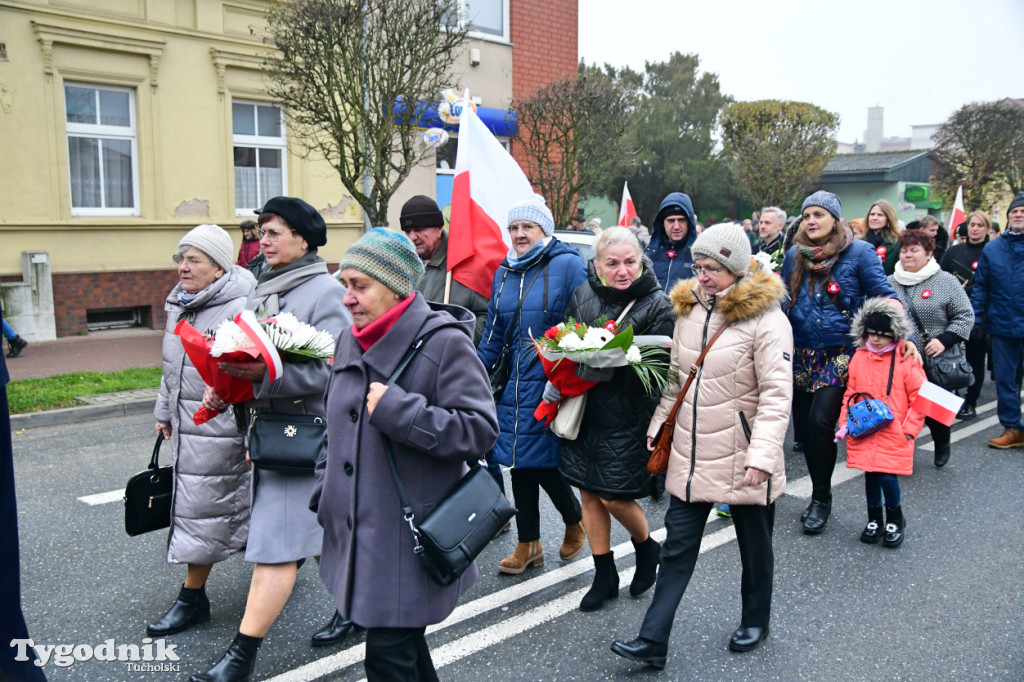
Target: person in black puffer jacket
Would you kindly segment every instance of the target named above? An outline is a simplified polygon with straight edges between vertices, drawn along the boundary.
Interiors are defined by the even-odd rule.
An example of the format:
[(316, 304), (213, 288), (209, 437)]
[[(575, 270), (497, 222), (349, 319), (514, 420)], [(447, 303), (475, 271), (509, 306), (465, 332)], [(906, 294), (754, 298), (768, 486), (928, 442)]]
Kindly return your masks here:
[[(634, 370), (628, 367), (583, 371), (581, 378), (599, 382), (587, 392), (587, 400), (577, 440), (563, 440), (560, 472), (571, 485), (580, 488), (586, 532), (595, 561), (596, 572), (591, 590), (584, 596), (580, 608), (584, 611), (593, 611), (618, 594), (618, 576), (610, 546), (610, 519), (613, 515), (630, 533), (637, 555), (636, 570), (629, 591), (635, 597), (654, 585), (661, 546), (650, 537), (645, 514), (635, 500), (650, 495), (651, 477), (646, 468), (650, 454), (646, 446), (646, 430), (661, 395), (648, 395)], [(631, 325), (635, 334), (672, 335), (675, 318), (670, 302), (660, 286), (650, 259), (644, 257), (636, 237), (623, 227), (605, 229), (597, 241), (595, 258), (588, 264), (588, 281), (575, 289), (567, 309), (567, 316), (586, 324), (623, 317), (617, 326), (621, 330)], [(554, 386), (547, 387), (546, 398)]]

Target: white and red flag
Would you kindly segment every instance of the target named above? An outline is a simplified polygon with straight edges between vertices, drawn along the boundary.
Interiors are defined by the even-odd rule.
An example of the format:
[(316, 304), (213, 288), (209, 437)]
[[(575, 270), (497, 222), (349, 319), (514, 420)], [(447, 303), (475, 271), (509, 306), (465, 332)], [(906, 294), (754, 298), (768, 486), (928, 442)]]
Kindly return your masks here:
[(963, 404), (964, 398), (958, 396), (933, 383), (926, 381), (922, 385), (916, 397), (911, 406), (912, 409), (947, 426), (952, 425), (956, 416)]
[(464, 107), (461, 115), (450, 221), (447, 266), (453, 280), (490, 299), (494, 274), (511, 247), (506, 228), (508, 212), (513, 205), (534, 193), (526, 176), (516, 161), (486, 127), (472, 108)]
[(617, 223), (618, 226), (629, 227), (633, 218), (637, 218), (637, 213), (635, 207), (628, 190), (628, 182), (624, 182), (624, 186), (621, 204), (620, 203), (619, 219)]
[(960, 224), (966, 220), (966, 216), (963, 203), (962, 184), (958, 189), (951, 217), (948, 226), (948, 231), (952, 238), (956, 236), (956, 229)]

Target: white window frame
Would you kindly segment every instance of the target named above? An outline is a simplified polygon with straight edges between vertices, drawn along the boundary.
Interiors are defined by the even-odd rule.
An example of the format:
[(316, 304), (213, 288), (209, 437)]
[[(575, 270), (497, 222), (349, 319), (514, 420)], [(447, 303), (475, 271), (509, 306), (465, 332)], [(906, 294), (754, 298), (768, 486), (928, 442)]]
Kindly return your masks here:
[[(135, 95), (134, 88), (103, 85), (85, 82), (65, 81), (62, 88), (64, 96), (64, 109), (63, 116), (66, 128), (65, 149), (68, 156), (68, 176), (69, 200), (72, 216), (140, 216), (139, 180), (138, 176), (139, 162), (138, 154)], [(133, 207), (75, 207), (72, 202), (72, 186), (70, 149), (67, 145), (70, 137), (83, 137), (103, 139), (129, 140), (131, 146)], [(118, 126), (69, 122), (67, 116), (66, 86), (99, 91), (100, 90), (128, 93), (129, 126)], [(103, 174), (103, 162), (100, 166), (101, 179), (100, 183), (101, 195), (105, 204)], [(99, 114), (99, 107), (97, 102), (97, 111)]]
[[(287, 137), (285, 113), (283, 106), (277, 103), (264, 101), (233, 98), (231, 102), (232, 128), (232, 148), (231, 152), (232, 164), (232, 203), (235, 207), (235, 216), (252, 216), (254, 210), (261, 208), (261, 206), (237, 207), (237, 191), (235, 187), (234, 147), (243, 147), (261, 149), (278, 149), (281, 153), (281, 170), (282, 178), (281, 195), (288, 196), (287, 143)], [(256, 135), (234, 134), (234, 104), (252, 106), (255, 117), (256, 107), (267, 107), (278, 110), (280, 137), (275, 137)], [(253, 119), (256, 124), (254, 128), (258, 134), (258, 119)], [(259, 162), (257, 153), (257, 170)], [(258, 189), (257, 194), (262, 190)]]
[[(498, 0), (502, 3), (503, 31), (501, 35), (475, 30), (470, 25), (468, 33), (469, 38), (492, 42), (497, 42), (507, 44), (511, 44), (509, 21), (510, 23), (510, 0)], [(470, 7), (474, 0), (458, 0), (458, 8), (460, 20), (465, 25), (469, 20)]]

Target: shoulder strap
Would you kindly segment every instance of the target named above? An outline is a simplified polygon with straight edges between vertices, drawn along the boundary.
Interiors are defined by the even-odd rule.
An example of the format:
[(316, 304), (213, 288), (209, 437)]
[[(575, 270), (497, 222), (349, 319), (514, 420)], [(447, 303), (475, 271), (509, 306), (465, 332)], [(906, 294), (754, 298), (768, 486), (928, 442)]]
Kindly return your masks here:
[(512, 322), (506, 335), (504, 345), (506, 345), (510, 343), (515, 332), (516, 320), (519, 315), (524, 302), (527, 295), (541, 273), (545, 272), (545, 282), (547, 282), (546, 275), (548, 263), (545, 259), (543, 267), (537, 270), (523, 291), (520, 297), (517, 305), (513, 313)]
[[(899, 351), (899, 346), (897, 343), (897, 348), (893, 350), (891, 358), (890, 370), (889, 371), (886, 396), (888, 398), (891, 393), (893, 378), (894, 374), (895, 360), (896, 356)], [(905, 341), (905, 343), (909, 343), (909, 341)]]
[(626, 306), (615, 321), (616, 327), (622, 322), (626, 315), (633, 306), (637, 299), (632, 299)]
[(683, 399), (702, 364), (708, 352), (714, 343), (728, 327), (728, 323), (726, 323), (711, 337), (705, 346), (694, 364), (690, 366), (689, 374), (667, 418), (666, 423), (674, 424)]
[(909, 295), (909, 290), (908, 292), (908, 297), (910, 313), (914, 319), (918, 332), (923, 336), (926, 342), (930, 340), (928, 332), (922, 323), (917, 313), (912, 299)]

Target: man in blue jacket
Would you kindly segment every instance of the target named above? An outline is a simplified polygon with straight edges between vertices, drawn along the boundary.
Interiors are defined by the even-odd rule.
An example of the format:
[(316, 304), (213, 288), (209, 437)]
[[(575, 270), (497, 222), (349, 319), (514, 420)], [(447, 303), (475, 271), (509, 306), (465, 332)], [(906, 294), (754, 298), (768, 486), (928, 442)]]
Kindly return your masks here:
[(675, 283), (693, 276), (690, 269), (693, 263), (690, 248), (696, 237), (696, 220), (690, 196), (681, 192), (673, 192), (665, 197), (653, 222), (650, 241), (644, 253), (651, 260), (656, 277), (663, 290), (667, 293)]
[(1011, 202), (1007, 214), (1008, 228), (1001, 238), (990, 241), (982, 251), (975, 276), (971, 299), (975, 314), (975, 325), (982, 325), (991, 338), (993, 362), (997, 392), (997, 413), (1004, 432), (998, 437), (989, 440), (989, 447), (1004, 449), (1024, 446), (1024, 424), (1021, 419), (1021, 401), (1015, 382), (1017, 370), (1024, 358), (1024, 299), (1019, 295), (1024, 288), (1024, 192), (1020, 192)]

